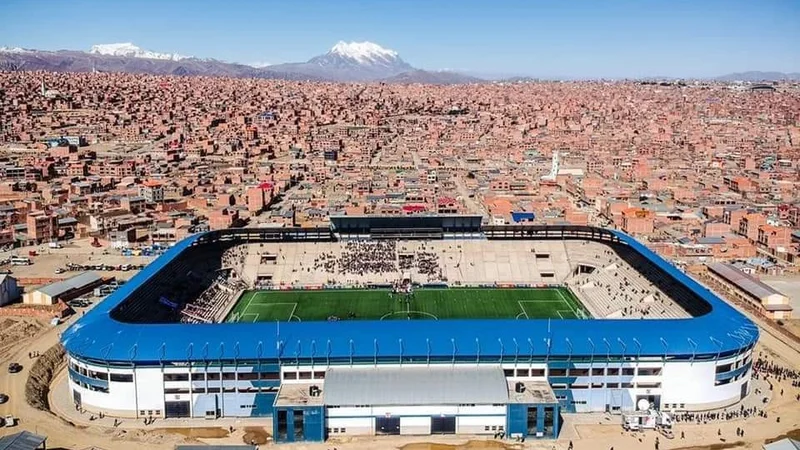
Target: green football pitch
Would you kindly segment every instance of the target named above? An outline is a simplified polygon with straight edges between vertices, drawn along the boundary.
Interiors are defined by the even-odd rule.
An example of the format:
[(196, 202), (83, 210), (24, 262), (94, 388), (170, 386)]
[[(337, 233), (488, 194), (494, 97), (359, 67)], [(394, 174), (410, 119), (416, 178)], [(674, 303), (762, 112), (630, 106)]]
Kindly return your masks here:
[(590, 318), (589, 314), (568, 288), (496, 289), (452, 288), (448, 289), (415, 289), (412, 295), (394, 294), (388, 290), (302, 290), (280, 291), (250, 291), (244, 293), (226, 319), (229, 322), (300, 321), (349, 320), (468, 319), (493, 319)]

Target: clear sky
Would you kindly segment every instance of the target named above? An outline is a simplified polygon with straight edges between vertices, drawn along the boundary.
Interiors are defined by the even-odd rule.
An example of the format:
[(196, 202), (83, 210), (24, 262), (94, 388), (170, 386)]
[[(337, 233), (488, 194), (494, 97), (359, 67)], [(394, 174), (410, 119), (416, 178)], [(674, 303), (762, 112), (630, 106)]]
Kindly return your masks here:
[(750, 70), (800, 72), (800, 0), (348, 0), (1, 0), (0, 5), (0, 45), (42, 49), (89, 49), (93, 44), (131, 42), (145, 49), (247, 63), (264, 62), (274, 63), (304, 61), (327, 50), (339, 40), (368, 40), (395, 50), (410, 64), (425, 69), (454, 69), (482, 73), (577, 77), (582, 78), (660, 76), (703, 77)]

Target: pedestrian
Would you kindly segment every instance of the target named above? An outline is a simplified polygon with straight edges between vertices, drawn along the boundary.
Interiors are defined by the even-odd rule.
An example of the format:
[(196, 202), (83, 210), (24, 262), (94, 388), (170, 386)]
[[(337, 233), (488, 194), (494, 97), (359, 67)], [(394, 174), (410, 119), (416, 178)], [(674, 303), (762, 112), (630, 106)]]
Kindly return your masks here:
[(683, 431), (681, 431), (681, 439), (685, 439), (685, 432)]

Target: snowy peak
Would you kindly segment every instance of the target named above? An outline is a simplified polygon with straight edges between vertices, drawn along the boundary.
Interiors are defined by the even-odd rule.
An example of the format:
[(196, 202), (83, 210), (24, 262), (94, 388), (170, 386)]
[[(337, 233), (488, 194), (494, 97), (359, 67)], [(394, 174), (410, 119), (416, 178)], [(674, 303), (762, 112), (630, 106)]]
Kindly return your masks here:
[(18, 47), (12, 47), (0, 46), (0, 53), (29, 53), (32, 51)]
[(179, 61), (178, 60), (191, 58), (192, 57), (171, 53), (159, 53), (143, 49), (131, 43), (117, 43), (113, 44), (101, 44), (92, 46), (88, 53), (102, 55), (140, 58)]
[(349, 42), (339, 41), (330, 49), (329, 54), (351, 59), (356, 61), (360, 64), (383, 64), (392, 62), (399, 59), (398, 53), (393, 50), (384, 48), (377, 44), (370, 42)]

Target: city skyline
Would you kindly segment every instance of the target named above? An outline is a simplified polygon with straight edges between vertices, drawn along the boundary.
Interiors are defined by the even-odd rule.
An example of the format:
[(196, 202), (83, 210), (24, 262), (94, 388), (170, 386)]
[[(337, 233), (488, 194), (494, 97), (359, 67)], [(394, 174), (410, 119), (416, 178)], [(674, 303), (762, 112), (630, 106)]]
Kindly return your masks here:
[[(181, 1), (160, 4), (148, 1), (107, 5), (91, 0), (63, 4), (11, 1), (0, 7), (0, 15), (15, 18), (0, 30), (0, 45), (47, 50), (67, 49), (88, 51), (92, 45), (130, 41), (147, 50), (250, 64), (301, 62), (327, 51), (338, 41), (370, 41), (393, 50), (414, 67), (432, 70), (453, 70), (481, 76), (504, 75), (562, 78), (714, 77), (733, 72), (758, 71), (800, 72), (800, 51), (790, 43), (800, 41), (800, 28), (795, 26), (800, 15), (800, 5), (786, 1), (765, 1), (756, 8), (744, 1), (691, 3), (639, 2), (620, 1), (602, 5), (580, 1), (563, 4), (538, 4), (533, 6), (519, 2), (501, 1), (488, 5), (470, 1), (460, 3), (457, 10), (441, 3), (403, 2), (382, 2), (379, 6), (360, 1), (324, 2), (313, 1), (300, 4), (233, 2), (221, 7), (212, 3), (191, 4)], [(76, 23), (80, 24), (57, 33), (43, 33), (39, 31)]]

